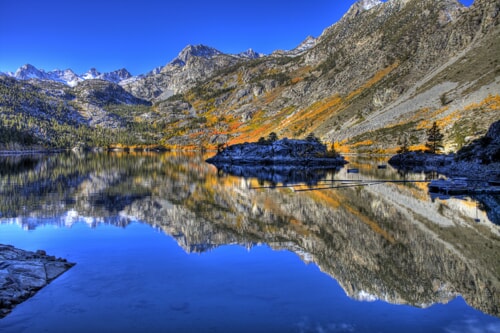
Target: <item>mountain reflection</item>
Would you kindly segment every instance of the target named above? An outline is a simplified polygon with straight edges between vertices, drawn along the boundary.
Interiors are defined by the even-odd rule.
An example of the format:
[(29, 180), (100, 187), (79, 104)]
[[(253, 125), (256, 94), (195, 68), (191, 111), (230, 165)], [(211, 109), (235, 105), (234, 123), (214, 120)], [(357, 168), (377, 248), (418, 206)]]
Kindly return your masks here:
[[(0, 221), (4, 223), (18, 223), (29, 229), (49, 222), (68, 227), (77, 222), (86, 222), (92, 227), (104, 222), (124, 227), (133, 220), (138, 220), (160, 229), (173, 237), (188, 252), (202, 252), (221, 245), (237, 243), (248, 247), (258, 243), (265, 243), (276, 249), (287, 249), (296, 253), (306, 261), (316, 263), (322, 271), (336, 279), (350, 297), (362, 300), (381, 299), (392, 303), (425, 306), (438, 302), (444, 303), (460, 294), (471, 306), (500, 317), (500, 256), (500, 228), (489, 220), (487, 215), (470, 199), (431, 200), (425, 183), (378, 183), (373, 186), (336, 188), (304, 192), (294, 191), (299, 185), (269, 187), (278, 183), (295, 183), (300, 180), (296, 174), (289, 180), (274, 176), (263, 178), (249, 173), (243, 178), (220, 173), (212, 166), (203, 162), (205, 157), (192, 154), (115, 154), (65, 155), (0, 158)], [(313, 175), (316, 184), (323, 178), (332, 181), (392, 179), (399, 176), (392, 170), (379, 170), (361, 159), (358, 165), (360, 174), (348, 175), (343, 169)], [(422, 175), (405, 175), (405, 180), (420, 179)]]

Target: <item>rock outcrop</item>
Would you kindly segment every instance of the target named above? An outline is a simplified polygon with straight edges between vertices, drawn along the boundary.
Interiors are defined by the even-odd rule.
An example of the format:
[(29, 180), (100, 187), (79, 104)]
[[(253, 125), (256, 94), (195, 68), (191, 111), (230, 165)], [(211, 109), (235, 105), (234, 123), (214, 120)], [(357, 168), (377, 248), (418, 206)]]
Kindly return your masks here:
[(476, 161), (482, 164), (500, 163), (500, 120), (491, 125), (486, 135), (472, 142), (471, 144), (464, 147), (457, 152), (457, 157), (459, 160), (470, 161)]
[(269, 143), (246, 143), (233, 145), (219, 151), (217, 155), (211, 158), (206, 161), (213, 164), (228, 164), (281, 165), (328, 166), (332, 167), (348, 163), (338, 154), (328, 152), (326, 146), (318, 141), (314, 140), (298, 140), (285, 138)]
[(404, 169), (418, 171), (435, 171), (448, 176), (461, 176), (484, 180), (500, 180), (500, 120), (491, 125), (486, 135), (476, 140), (469, 145), (462, 148), (455, 154), (442, 155), (418, 152), (409, 152), (395, 155), (389, 159), (389, 163), (399, 169)]
[(32, 252), (19, 249), (9, 245), (4, 245), (0, 244), (0, 318), (4, 317), (18, 304), (24, 301), (35, 294), (39, 290), (62, 274), (74, 265), (63, 259), (48, 255), (42, 250)]

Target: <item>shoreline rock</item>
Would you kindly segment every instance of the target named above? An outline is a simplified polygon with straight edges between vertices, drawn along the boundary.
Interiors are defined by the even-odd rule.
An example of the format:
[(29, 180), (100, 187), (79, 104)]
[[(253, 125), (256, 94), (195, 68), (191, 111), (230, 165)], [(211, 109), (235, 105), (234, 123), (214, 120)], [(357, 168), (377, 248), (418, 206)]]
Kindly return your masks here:
[(36, 294), (37, 291), (41, 289), (76, 264), (67, 262), (66, 259), (58, 258), (48, 255), (42, 249), (34, 252), (18, 249), (13, 246), (0, 244), (0, 318), (4, 317), (11, 312), (14, 307)]
[(389, 159), (389, 163), (396, 168), (406, 170), (430, 172), (434, 171), (450, 177), (465, 177), (484, 181), (495, 180), (500, 180), (500, 121), (496, 121), (490, 127), (485, 136), (460, 149), (456, 154), (443, 155), (418, 152), (409, 152), (395, 155)]

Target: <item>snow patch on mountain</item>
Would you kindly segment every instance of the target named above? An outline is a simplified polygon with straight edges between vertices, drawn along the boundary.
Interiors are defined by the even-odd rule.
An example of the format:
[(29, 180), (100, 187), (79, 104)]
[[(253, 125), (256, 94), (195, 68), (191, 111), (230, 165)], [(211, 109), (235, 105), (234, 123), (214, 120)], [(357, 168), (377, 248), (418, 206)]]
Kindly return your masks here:
[(361, 0), (360, 3), (360, 4), (364, 10), (369, 10), (374, 7), (382, 3), (382, 1), (378, 0)]
[(263, 54), (255, 52), (252, 48), (248, 49), (248, 50), (235, 55), (236, 56), (240, 58), (250, 59), (254, 59), (259, 58), (264, 56)]
[(294, 57), (302, 54), (316, 45), (317, 41), (317, 38), (311, 36), (307, 36), (305, 40), (300, 43), (297, 47), (291, 50), (283, 51), (285, 50), (278, 50), (274, 51), (271, 55), (276, 56), (284, 56), (282, 55), (290, 56)]
[(121, 69), (107, 73), (100, 73), (94, 68), (92, 68), (87, 72), (81, 75), (75, 74), (71, 69), (61, 70), (57, 69), (47, 72), (43, 69), (39, 69), (30, 64), (22, 65), (15, 73), (8, 72), (3, 74), (8, 76), (13, 77), (19, 80), (29, 80), (33, 79), (45, 81), (53, 81), (63, 83), (72, 87), (83, 81), (93, 79), (99, 79), (115, 83), (119, 83), (124, 80), (132, 78), (132, 75), (125, 69)]
[(311, 36), (308, 36), (305, 40), (294, 49), (296, 52), (300, 52), (301, 53), (306, 51), (316, 45), (316, 43), (317, 39)]
[(370, 10), (375, 7), (383, 3), (382, 1), (378, 0), (359, 0), (355, 3), (354, 3), (344, 16), (343, 18), (346, 19), (354, 18), (363, 12)]
[(83, 78), (86, 80), (94, 79), (99, 78), (97, 77), (101, 75), (100, 71), (99, 73), (96, 68), (91, 68), (91, 69), (82, 75), (82, 79)]

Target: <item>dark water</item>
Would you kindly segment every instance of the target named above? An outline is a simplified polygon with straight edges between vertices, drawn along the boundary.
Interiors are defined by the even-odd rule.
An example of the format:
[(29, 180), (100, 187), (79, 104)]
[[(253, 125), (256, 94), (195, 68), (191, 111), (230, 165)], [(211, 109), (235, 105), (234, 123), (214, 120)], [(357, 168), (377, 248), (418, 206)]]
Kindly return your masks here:
[[(433, 198), (427, 193), (425, 179), (436, 175), (399, 174), (390, 167), (379, 169), (384, 160), (353, 158), (346, 168), (316, 171), (312, 174), (303, 170), (261, 170), (248, 174), (231, 175), (203, 162), (203, 156), (170, 153), (162, 155), (105, 154), (97, 155), (62, 155), (0, 158), (0, 242), (29, 250), (45, 249), (48, 254), (66, 258), (78, 264), (0, 320), (0, 332), (496, 332), (500, 331), (500, 228), (491, 217), (491, 205), (499, 198)], [(358, 168), (360, 173), (348, 173), (347, 168)], [(393, 183), (379, 180), (398, 180)]]

